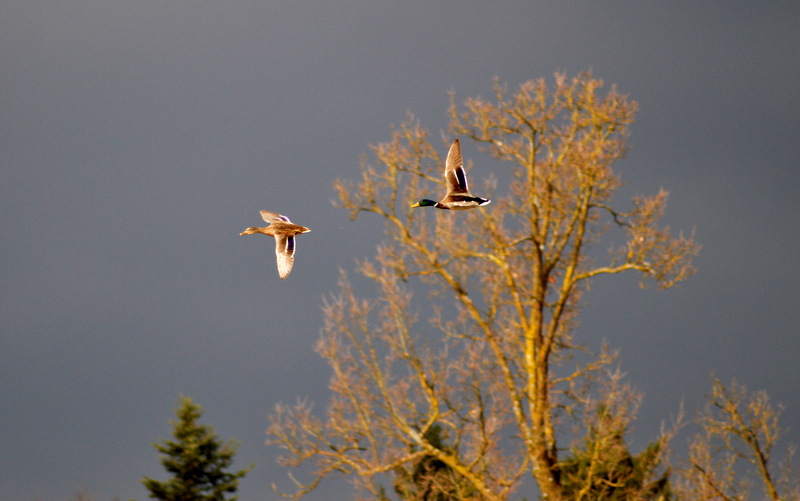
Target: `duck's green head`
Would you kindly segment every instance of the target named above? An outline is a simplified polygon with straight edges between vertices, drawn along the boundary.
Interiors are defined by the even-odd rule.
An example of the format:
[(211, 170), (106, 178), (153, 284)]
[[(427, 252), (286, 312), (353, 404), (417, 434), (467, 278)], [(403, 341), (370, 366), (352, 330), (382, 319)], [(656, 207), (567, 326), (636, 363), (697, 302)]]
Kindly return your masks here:
[(412, 205), (411, 207), (421, 207), (434, 206), (438, 203), (437, 202), (429, 199), (423, 199), (418, 202)]

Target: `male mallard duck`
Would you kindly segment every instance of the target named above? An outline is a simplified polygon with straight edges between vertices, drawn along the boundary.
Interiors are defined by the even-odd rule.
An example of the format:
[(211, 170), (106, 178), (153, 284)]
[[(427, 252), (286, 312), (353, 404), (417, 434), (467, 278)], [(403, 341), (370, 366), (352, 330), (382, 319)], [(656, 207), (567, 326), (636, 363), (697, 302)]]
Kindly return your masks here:
[(431, 206), (441, 209), (464, 210), (485, 205), (490, 203), (489, 199), (474, 196), (469, 193), (467, 181), (462, 159), (459, 139), (455, 139), (450, 148), (446, 161), (446, 166), (444, 175), (447, 187), (447, 193), (441, 201), (437, 202), (427, 199), (423, 199), (410, 207), (422, 207)]
[(258, 233), (273, 236), (276, 242), (276, 251), (278, 272), (281, 279), (285, 279), (291, 271), (293, 266), (295, 247), (295, 235), (310, 232), (309, 228), (294, 224), (285, 216), (265, 210), (260, 211), (264, 220), (271, 224), (267, 227), (250, 227), (244, 230), (240, 235), (246, 235)]

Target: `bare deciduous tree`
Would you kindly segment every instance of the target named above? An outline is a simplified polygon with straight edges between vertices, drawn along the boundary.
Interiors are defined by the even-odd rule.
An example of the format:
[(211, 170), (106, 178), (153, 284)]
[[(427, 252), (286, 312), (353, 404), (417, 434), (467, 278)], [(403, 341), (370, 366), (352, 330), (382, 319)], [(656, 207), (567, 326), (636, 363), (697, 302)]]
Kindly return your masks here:
[(733, 381), (727, 388), (716, 378), (712, 382), (712, 390), (704, 409), (700, 412), (697, 420), (702, 430), (690, 441), (688, 465), (680, 471), (677, 487), (682, 498), (700, 500), (741, 500), (752, 499), (750, 492), (753, 484), (760, 484), (763, 488), (765, 498), (773, 500), (800, 500), (800, 484), (792, 471), (791, 459), (795, 450), (789, 447), (784, 465), (774, 465), (773, 453), (781, 431), (778, 421), (782, 408), (771, 403), (764, 390), (748, 395), (746, 388)]
[[(317, 350), (332, 368), (331, 401), (324, 419), (314, 415), (309, 404), (280, 405), (271, 419), (270, 442), (285, 448), (285, 466), (312, 465), (313, 477), (298, 483), (294, 497), (300, 497), (329, 475), (346, 474), (375, 497), (383, 495), (378, 478), (434, 458), (451, 480), (448, 488), (459, 488), (459, 499), (506, 500), (525, 475), (532, 475), (545, 499), (566, 498), (557, 439), (570, 441), (569, 420), (581, 422), (591, 414), (592, 383), (609, 378), (613, 354), (605, 348), (594, 354), (574, 339), (582, 293), (594, 277), (632, 271), (666, 289), (692, 274), (691, 260), (699, 248), (692, 237), (676, 236), (660, 223), (668, 194), (634, 198), (626, 208), (613, 203), (620, 181), (611, 166), (627, 152), (626, 140), (638, 106), (613, 88), (601, 95), (602, 82), (585, 73), (571, 79), (557, 73), (551, 89), (544, 80), (528, 81), (512, 92), (495, 82), (494, 99), (469, 98), (461, 109), (452, 96), (451, 133), (475, 142), (497, 161), (499, 178), (511, 180), (503, 192), (491, 174), (477, 191), (493, 199), (492, 205), (464, 212), (412, 209), (409, 204), (424, 195), (443, 191), (443, 164), (425, 129), (411, 117), (393, 131), (391, 141), (370, 147), (376, 160), (363, 159), (361, 177), (357, 182), (335, 181), (340, 203), (355, 218), (362, 212), (379, 216), (385, 223), (385, 237), (373, 259), (360, 262), (357, 270), (377, 288), (369, 300), (359, 297), (343, 273), (339, 292), (325, 301), (325, 326)], [(607, 415), (633, 410), (624, 397), (606, 394), (605, 400), (621, 409), (606, 408)], [(657, 479), (658, 458), (649, 462), (642, 486)], [(610, 255), (591, 251), (600, 241), (615, 243)], [(428, 302), (416, 301), (411, 290), (429, 289)], [(448, 443), (432, 440), (435, 426), (443, 431)], [(486, 163), (469, 177), (490, 174)], [(417, 322), (423, 313), (429, 323)]]

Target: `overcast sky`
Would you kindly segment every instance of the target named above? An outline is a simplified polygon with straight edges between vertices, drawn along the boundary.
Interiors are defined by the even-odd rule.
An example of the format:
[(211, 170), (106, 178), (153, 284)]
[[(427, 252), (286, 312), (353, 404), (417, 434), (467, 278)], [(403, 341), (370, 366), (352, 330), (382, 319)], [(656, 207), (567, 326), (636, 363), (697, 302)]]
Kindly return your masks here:
[[(800, 4), (796, 2), (463, 2), (188, 0), (5, 1), (0, 8), (0, 485), (1, 501), (65, 501), (83, 489), (101, 499), (147, 499), (141, 476), (167, 478), (151, 443), (169, 436), (178, 395), (189, 395), (206, 409), (204, 419), (222, 437), (242, 440), (235, 467), (258, 463), (239, 486), (242, 501), (277, 498), (268, 485), (290, 486), (275, 460), (278, 450), (264, 445), (268, 416), (276, 403), (306, 396), (325, 409), (329, 369), (312, 350), (322, 324), (321, 298), (335, 291), (338, 269), (354, 270), (354, 258), (371, 256), (383, 233), (378, 221), (367, 216), (350, 223), (346, 211), (332, 208), (334, 178), (357, 179), (360, 155), (412, 112), (437, 136), (447, 125), (448, 90), (455, 89), (460, 101), (474, 95), (490, 96), (495, 75), (512, 88), (525, 80), (588, 70), (641, 104), (632, 130), (631, 153), (617, 165), (626, 184), (620, 196), (671, 191), (667, 220), (674, 230), (695, 231), (703, 250), (695, 262), (698, 274), (670, 291), (640, 290), (637, 276), (603, 278), (592, 287), (576, 338), (621, 348), (621, 368), (646, 396), (630, 440), (638, 451), (683, 404), (691, 416), (701, 406), (712, 373), (727, 382), (732, 376), (752, 390), (763, 389), (787, 407), (782, 417), (786, 441), (800, 445), (799, 363), (800, 277)], [(260, 209), (277, 211), (314, 231), (298, 238), (294, 272), (283, 282), (277, 277), (273, 243), (262, 236), (238, 237), (239, 232), (260, 222)], [(470, 178), (477, 187), (487, 159), (464, 139), (463, 156), (477, 166)], [(349, 491), (333, 484), (309, 499), (350, 499)]]

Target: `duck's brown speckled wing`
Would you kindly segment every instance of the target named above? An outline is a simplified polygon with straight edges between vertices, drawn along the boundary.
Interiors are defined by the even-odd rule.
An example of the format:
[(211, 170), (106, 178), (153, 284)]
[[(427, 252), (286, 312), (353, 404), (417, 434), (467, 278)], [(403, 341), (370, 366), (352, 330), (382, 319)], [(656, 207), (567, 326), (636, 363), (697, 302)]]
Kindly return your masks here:
[(282, 222), (291, 223), (288, 217), (266, 210), (260, 211), (262, 217), (265, 221), (271, 223), (278, 222)]
[(445, 177), (448, 195), (455, 194), (469, 194), (467, 179), (463, 165), (459, 139), (455, 139), (452, 144), (446, 160)]

